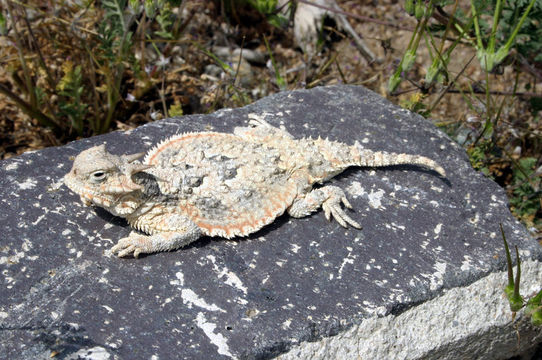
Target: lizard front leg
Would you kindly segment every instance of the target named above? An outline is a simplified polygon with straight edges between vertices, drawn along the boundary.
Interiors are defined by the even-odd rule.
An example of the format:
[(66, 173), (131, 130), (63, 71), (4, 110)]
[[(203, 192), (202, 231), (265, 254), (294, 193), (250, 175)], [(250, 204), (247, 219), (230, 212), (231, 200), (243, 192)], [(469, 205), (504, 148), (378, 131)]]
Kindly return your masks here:
[(288, 209), (289, 215), (298, 218), (307, 216), (316, 211), (321, 207), (324, 211), (325, 217), (330, 221), (332, 216), (341, 226), (346, 227), (350, 225), (356, 228), (361, 229), (362, 228), (360, 224), (347, 215), (341, 207), (341, 203), (347, 208), (351, 209), (352, 207), (347, 199), (343, 190), (336, 186), (328, 185), (317, 189), (314, 189), (304, 196), (297, 198), (294, 202)]
[[(136, 258), (142, 253), (149, 253), (174, 250), (187, 245), (198, 239), (202, 234), (201, 229), (194, 223), (186, 217), (173, 214), (168, 214), (161, 219), (161, 225), (170, 224), (175, 226), (165, 226), (153, 230), (151, 235), (143, 234), (133, 231), (127, 237), (120, 239), (116, 245), (111, 248), (111, 252), (121, 257), (132, 255)], [(135, 223), (135, 227), (146, 230), (145, 226)]]

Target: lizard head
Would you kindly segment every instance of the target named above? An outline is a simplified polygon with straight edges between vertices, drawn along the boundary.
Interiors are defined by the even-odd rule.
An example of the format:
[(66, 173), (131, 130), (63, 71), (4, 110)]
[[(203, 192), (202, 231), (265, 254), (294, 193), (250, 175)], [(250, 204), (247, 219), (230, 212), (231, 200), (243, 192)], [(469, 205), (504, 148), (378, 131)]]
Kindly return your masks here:
[(133, 200), (137, 198), (136, 192), (142, 190), (143, 186), (133, 181), (132, 175), (150, 168), (152, 166), (133, 163), (144, 154), (142, 153), (118, 156), (108, 153), (104, 144), (83, 151), (75, 158), (71, 171), (64, 176), (64, 183), (69, 189), (78, 194), (85, 205), (95, 204), (108, 210), (117, 215), (121, 215), (132, 212), (128, 209), (123, 212), (123, 204), (133, 204)]

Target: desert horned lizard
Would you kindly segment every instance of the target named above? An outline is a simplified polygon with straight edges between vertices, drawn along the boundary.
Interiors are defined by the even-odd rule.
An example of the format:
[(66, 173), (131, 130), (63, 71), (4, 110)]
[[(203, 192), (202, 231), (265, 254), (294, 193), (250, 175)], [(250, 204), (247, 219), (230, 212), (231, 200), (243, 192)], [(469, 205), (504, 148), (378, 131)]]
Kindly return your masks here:
[(340, 207), (352, 208), (343, 191), (337, 186), (327, 185), (313, 189), (313, 185), (323, 183), (351, 166), (375, 167), (403, 164), (422, 165), (445, 177), (445, 170), (431, 159), (422, 156), (371, 151), (364, 148), (357, 142), (352, 146), (330, 140), (305, 138), (296, 140), (287, 132), (260, 120), (251, 120), (248, 127), (236, 127), (233, 134), (213, 132), (199, 132), (176, 135), (160, 143), (147, 153), (142, 163), (137, 161), (144, 153), (119, 156), (108, 153), (104, 145), (93, 147), (80, 153), (75, 159), (71, 170), (64, 178), (65, 184), (81, 197), (82, 202), (87, 205), (95, 204), (118, 216), (126, 218), (130, 225), (139, 231), (119, 240), (111, 251), (121, 257), (177, 249), (194, 241), (203, 235), (229, 238), (248, 235), (260, 229), (285, 212), (296, 218), (307, 216), (322, 207), (328, 221), (332, 216), (341, 226), (362, 227)]

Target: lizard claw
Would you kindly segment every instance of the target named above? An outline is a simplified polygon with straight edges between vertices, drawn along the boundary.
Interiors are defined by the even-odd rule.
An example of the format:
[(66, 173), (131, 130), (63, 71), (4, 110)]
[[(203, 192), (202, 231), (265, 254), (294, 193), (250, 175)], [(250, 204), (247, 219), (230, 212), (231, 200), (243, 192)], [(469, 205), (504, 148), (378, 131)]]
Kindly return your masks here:
[(327, 186), (320, 189), (327, 195), (327, 199), (322, 203), (322, 208), (324, 211), (325, 216), (328, 221), (333, 217), (340, 225), (346, 228), (350, 225), (356, 228), (361, 229), (361, 225), (350, 217), (345, 212), (341, 207), (341, 203), (347, 208), (352, 209), (352, 205), (350, 203), (347, 199), (345, 194), (343, 190), (335, 186)]
[(111, 252), (119, 257), (124, 257), (132, 255), (134, 258), (138, 258), (139, 254), (144, 253), (149, 253), (154, 251), (151, 248), (151, 243), (148, 236), (143, 235), (132, 232), (129, 236), (124, 238), (120, 239), (116, 245), (111, 248)]

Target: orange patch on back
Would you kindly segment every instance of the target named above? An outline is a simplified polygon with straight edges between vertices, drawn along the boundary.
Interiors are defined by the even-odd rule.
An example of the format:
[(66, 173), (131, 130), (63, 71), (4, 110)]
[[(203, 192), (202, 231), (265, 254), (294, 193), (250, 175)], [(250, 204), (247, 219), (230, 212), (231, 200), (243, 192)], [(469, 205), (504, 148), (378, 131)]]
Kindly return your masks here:
[(197, 226), (203, 229), (209, 234), (213, 234), (216, 232), (223, 232), (226, 238), (230, 238), (236, 236), (245, 236), (260, 229), (264, 226), (274, 221), (275, 218), (283, 214), (297, 194), (297, 187), (292, 183), (283, 193), (279, 194), (272, 198), (268, 199), (270, 205), (262, 208), (264, 216), (255, 219), (254, 213), (248, 213), (240, 217), (233, 222), (224, 225), (211, 223), (202, 215), (191, 217), (191, 219)]

